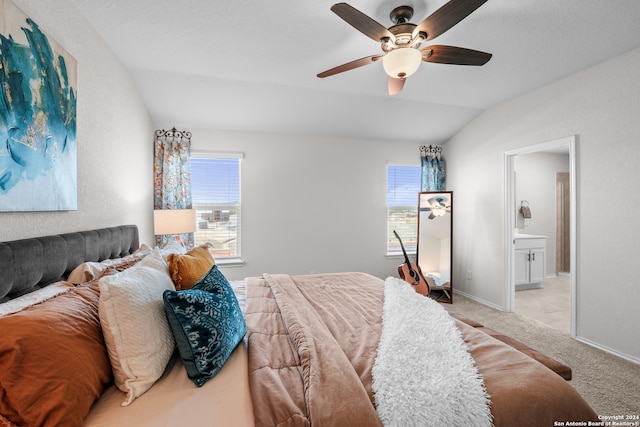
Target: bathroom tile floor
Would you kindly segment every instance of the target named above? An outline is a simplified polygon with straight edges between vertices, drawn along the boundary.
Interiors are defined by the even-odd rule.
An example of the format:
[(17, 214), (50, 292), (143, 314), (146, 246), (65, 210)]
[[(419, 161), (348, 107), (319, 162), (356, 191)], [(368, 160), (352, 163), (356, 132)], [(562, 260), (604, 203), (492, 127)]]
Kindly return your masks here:
[(570, 330), (570, 282), (569, 277), (562, 277), (560, 276), (547, 279), (541, 284), (541, 288), (537, 289), (520, 290), (515, 293), (516, 312), (521, 315), (531, 318), (548, 326), (555, 329), (568, 334)]

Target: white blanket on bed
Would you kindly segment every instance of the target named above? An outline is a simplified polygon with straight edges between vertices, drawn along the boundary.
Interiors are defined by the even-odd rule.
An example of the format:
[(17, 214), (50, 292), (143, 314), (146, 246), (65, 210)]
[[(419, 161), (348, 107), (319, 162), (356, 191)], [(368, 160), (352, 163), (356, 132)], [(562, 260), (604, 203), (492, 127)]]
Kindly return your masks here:
[(372, 372), (377, 412), (385, 427), (398, 426), (461, 426), (470, 427), (491, 426), (492, 419), (489, 407), (489, 398), (482, 380), (453, 320), (440, 304), (415, 292), (405, 281), (390, 277), (386, 279), (382, 331), (376, 360)]

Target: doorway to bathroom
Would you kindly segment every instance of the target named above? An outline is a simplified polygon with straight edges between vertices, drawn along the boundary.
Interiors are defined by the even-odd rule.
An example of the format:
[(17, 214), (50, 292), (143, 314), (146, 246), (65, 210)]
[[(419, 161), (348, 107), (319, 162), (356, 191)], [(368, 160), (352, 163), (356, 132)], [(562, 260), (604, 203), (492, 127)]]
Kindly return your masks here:
[[(576, 238), (575, 136), (556, 140), (508, 151), (504, 154), (505, 176), (505, 241), (504, 246), (505, 262), (505, 311), (518, 313), (575, 336), (576, 326), (575, 306), (576, 284), (575, 256)], [(523, 268), (532, 270), (523, 274)], [(531, 244), (537, 248), (527, 249)], [(544, 250), (544, 257), (539, 253)]]

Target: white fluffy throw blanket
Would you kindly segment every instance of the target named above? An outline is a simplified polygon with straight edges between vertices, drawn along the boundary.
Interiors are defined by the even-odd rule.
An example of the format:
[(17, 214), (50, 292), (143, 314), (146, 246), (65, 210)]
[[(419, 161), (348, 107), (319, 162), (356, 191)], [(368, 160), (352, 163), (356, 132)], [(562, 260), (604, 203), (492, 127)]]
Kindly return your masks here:
[(377, 412), (385, 427), (434, 426), (462, 426), (469, 427), (492, 426), (492, 419), (489, 407), (489, 399), (482, 380), (452, 318), (440, 304), (415, 292), (405, 281), (390, 277), (385, 280), (385, 294), (382, 331), (377, 356), (372, 373)]

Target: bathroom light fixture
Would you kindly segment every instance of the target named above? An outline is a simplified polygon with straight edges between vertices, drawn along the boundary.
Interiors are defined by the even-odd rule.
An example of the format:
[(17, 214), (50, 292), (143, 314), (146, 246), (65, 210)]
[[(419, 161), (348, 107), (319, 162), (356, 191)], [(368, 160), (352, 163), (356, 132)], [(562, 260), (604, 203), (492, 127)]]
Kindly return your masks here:
[(191, 233), (196, 231), (196, 211), (193, 209), (164, 209), (160, 210), (154, 210), (154, 235), (173, 235), (178, 242), (183, 243), (179, 235), (185, 233)]
[(408, 77), (417, 71), (422, 61), (422, 55), (420, 50), (410, 47), (401, 47), (390, 51), (384, 56), (382, 60), (385, 71), (390, 77), (403, 79)]

